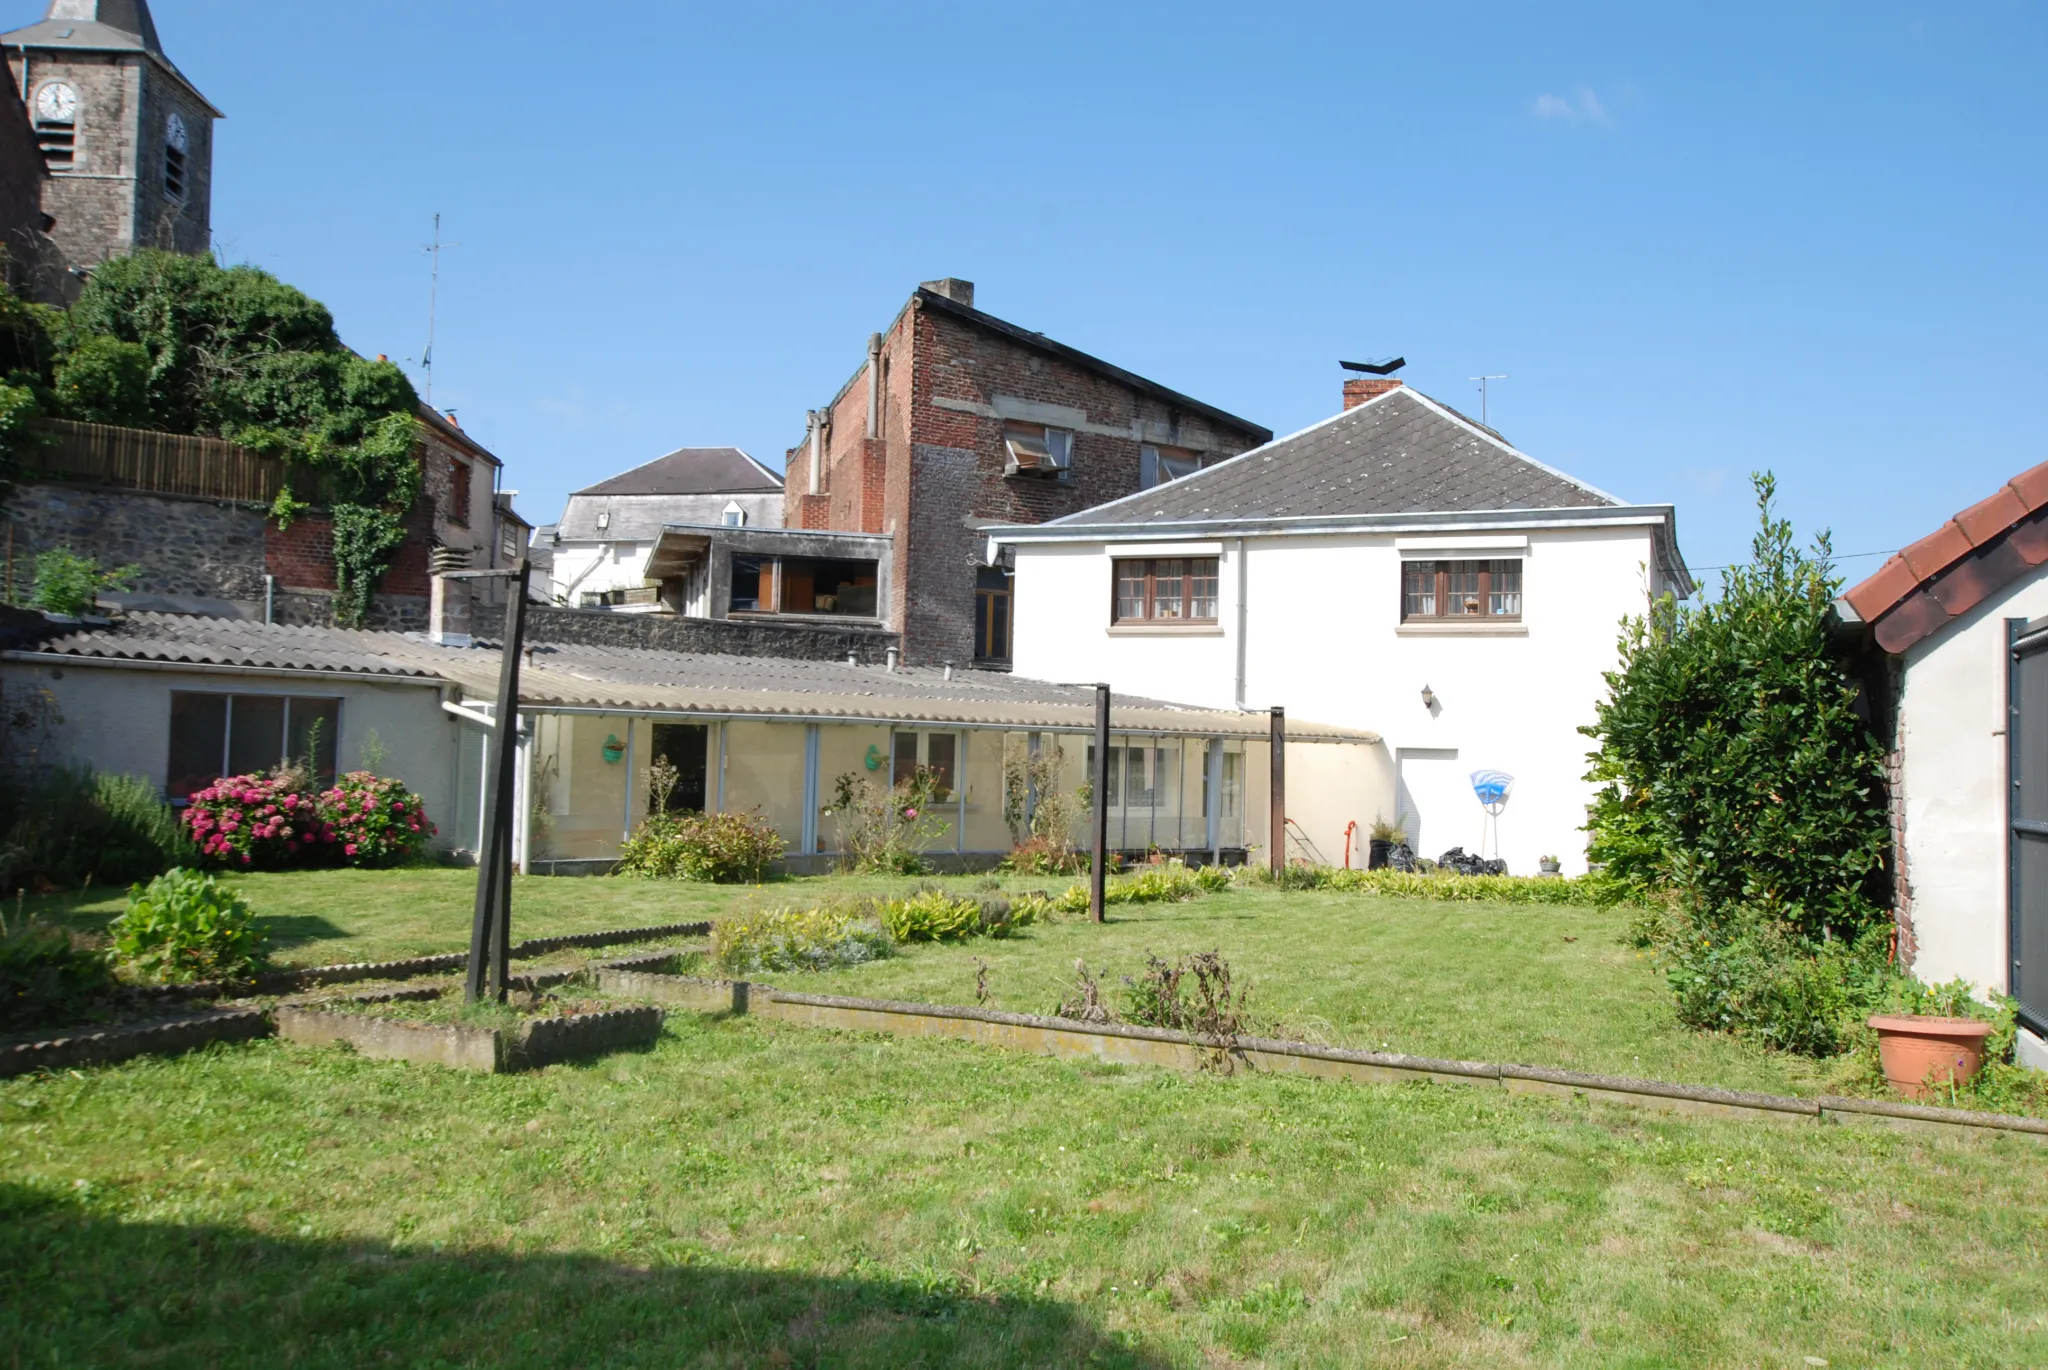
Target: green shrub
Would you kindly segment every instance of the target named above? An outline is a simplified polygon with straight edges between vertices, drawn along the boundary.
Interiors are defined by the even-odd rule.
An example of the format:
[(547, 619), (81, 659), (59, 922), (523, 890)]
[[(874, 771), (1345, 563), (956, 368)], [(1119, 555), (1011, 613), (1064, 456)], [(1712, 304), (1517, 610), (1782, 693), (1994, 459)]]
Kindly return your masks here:
[(34, 560), (33, 605), (48, 612), (76, 616), (93, 613), (99, 593), (102, 589), (127, 590), (142, 568), (132, 565), (102, 571), (97, 558), (77, 555), (61, 548), (39, 553)]
[(1600, 906), (1630, 893), (1592, 877), (1554, 878), (1467, 875), (1305, 866), (1291, 866), (1277, 876), (1263, 869), (1253, 869), (1246, 878), (1254, 884), (1287, 890), (1325, 890), (1449, 902), (1487, 902)]
[(919, 766), (908, 776), (888, 788), (853, 771), (837, 776), (833, 803), (823, 813), (834, 820), (848, 869), (859, 872), (913, 875), (930, 873), (923, 853), (946, 826), (938, 807), (948, 799), (939, 775), (929, 767)]
[[(1148, 865), (1128, 877), (1109, 879), (1105, 885), (1105, 905), (1159, 902), (1180, 902), (1228, 887), (1233, 883), (1230, 874), (1217, 866), (1191, 870), (1177, 859), (1156, 865)], [(1053, 898), (1052, 907), (1063, 914), (1085, 913), (1089, 907), (1089, 886), (1077, 883)]]
[(783, 856), (787, 843), (758, 812), (738, 813), (654, 813), (645, 818), (621, 848), (618, 872), (652, 878), (665, 878), (722, 883), (760, 882), (770, 865)]
[(816, 971), (866, 963), (893, 954), (890, 936), (878, 925), (872, 904), (858, 901), (817, 907), (779, 906), (738, 915), (718, 922), (713, 930), (712, 958), (721, 969), (732, 974), (801, 970)]
[(0, 919), (0, 1030), (9, 1032), (39, 1027), (65, 1025), (90, 1018), (106, 1005), (117, 986), (107, 956), (69, 929), (32, 919), (19, 919), (11, 927)]
[(197, 854), (172, 809), (146, 780), (126, 775), (97, 774), (85, 768), (59, 767), (0, 800), (0, 891), (12, 891), (40, 880), (59, 887), (76, 888), (90, 880), (119, 885), (152, 877)]
[(114, 953), (144, 979), (163, 982), (244, 978), (264, 965), (266, 937), (248, 903), (213, 876), (178, 867), (158, 877), (147, 886), (131, 887), (127, 909), (111, 926)]
[(983, 932), (982, 903), (974, 898), (956, 898), (935, 887), (919, 890), (902, 899), (888, 901), (881, 908), (881, 919), (892, 938), (901, 943), (925, 941), (937, 942), (962, 941)]
[(1695, 608), (1680, 608), (1669, 595), (1623, 626), (1620, 668), (1606, 674), (1609, 693), (1584, 733), (1599, 743), (1588, 778), (1602, 787), (1591, 821), (1591, 855), (1617, 879), (1648, 891), (1668, 884), (1683, 891), (1697, 923), (1745, 925), (1759, 915), (1782, 925), (1796, 944), (1855, 938), (1884, 919), (1889, 906), (1888, 827), (1881, 747), (1856, 712), (1858, 684), (1848, 673), (1831, 638), (1831, 604), (1840, 586), (1825, 533), (1808, 554), (1795, 546), (1789, 522), (1773, 517), (1774, 480), (1755, 476), (1759, 522), (1749, 563), (1724, 570), (1719, 594)]
[(978, 911), (978, 933), (997, 939), (1004, 939), (1041, 920), (1049, 909), (1049, 903), (1041, 896), (1024, 895), (1013, 899), (994, 894), (981, 894), (974, 898)]

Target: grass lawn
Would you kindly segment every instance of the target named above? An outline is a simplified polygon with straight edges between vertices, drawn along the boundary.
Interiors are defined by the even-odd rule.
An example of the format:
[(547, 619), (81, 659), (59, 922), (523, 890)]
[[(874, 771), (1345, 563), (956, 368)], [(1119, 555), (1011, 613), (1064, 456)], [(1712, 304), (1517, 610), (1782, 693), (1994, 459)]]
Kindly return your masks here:
[(474, 1077), (271, 1042), (0, 1085), (0, 1337), (25, 1365), (1009, 1366), (1712, 1365), (2039, 1365), (2048, 1362), (2048, 1149), (2026, 1138), (1951, 1138), (1804, 1124), (1696, 1122), (1451, 1086), (1374, 1087), (1266, 1076), (1222, 1078), (1054, 1061), (953, 1043), (837, 1034), (767, 1021), (678, 1014), (653, 1049), (514, 1077)]
[[(909, 947), (890, 960), (839, 972), (764, 976), (791, 989), (948, 1003), (973, 1003), (978, 959), (986, 964), (990, 1005), (1041, 1014), (1055, 1007), (1080, 958), (1111, 987), (1142, 972), (1146, 955), (1217, 949), (1253, 984), (1253, 1010), (1282, 1035), (1331, 1044), (1560, 1067), (1780, 1093), (1826, 1093), (1825, 1066), (1681, 1027), (1647, 954), (1621, 944), (1622, 912), (1561, 906), (1436, 903), (1335, 893), (1237, 889), (1185, 903), (1115, 906), (1107, 926), (1078, 921), (1041, 925), (1012, 940)], [(469, 869), (251, 874), (233, 880), (267, 922), (279, 960), (292, 965), (382, 959), (466, 948), (476, 879)], [(621, 878), (519, 878), (514, 892), (514, 938), (713, 918), (735, 906), (766, 901), (809, 902), (840, 893), (900, 893), (913, 882), (899, 878), (830, 876), (788, 880), (755, 889)], [(102, 929), (123, 907), (121, 891), (98, 890), (31, 899), (29, 906), (88, 930)], [(1021, 877), (1004, 881), (1010, 890), (1064, 887), (1065, 880)], [(952, 876), (936, 882), (966, 892), (978, 878)]]
[[(1454, 1086), (1377, 1087), (1267, 1076), (1207, 1077), (1026, 1057), (949, 1041), (902, 1040), (679, 1012), (655, 1048), (522, 1075), (484, 1078), (268, 1042), (0, 1085), (0, 1337), (24, 1365), (1131, 1365), (1790, 1365), (2048, 1364), (2048, 1147), (2025, 1137), (1949, 1137), (1807, 1123), (1709, 1123)], [(1235, 891), (1186, 904), (1125, 908), (1107, 928), (1073, 922), (824, 975), (775, 977), (792, 988), (969, 1002), (979, 956), (997, 1006), (1046, 1011), (1080, 956), (1111, 980), (1160, 955), (1217, 947), (1256, 982), (1255, 1006), (1296, 1032), (1330, 1041), (1785, 1090), (1812, 1087), (1811, 1065), (1677, 1028), (1653, 968), (1618, 941), (1620, 918), (1600, 911)], [(456, 948), (467, 938), (469, 872), (251, 876), (240, 882), (294, 961), (353, 960)], [(835, 877), (750, 891), (605, 879), (522, 880), (515, 895), (516, 936), (708, 917), (740, 902), (904, 887)], [(88, 927), (119, 901), (72, 894), (38, 902)]]

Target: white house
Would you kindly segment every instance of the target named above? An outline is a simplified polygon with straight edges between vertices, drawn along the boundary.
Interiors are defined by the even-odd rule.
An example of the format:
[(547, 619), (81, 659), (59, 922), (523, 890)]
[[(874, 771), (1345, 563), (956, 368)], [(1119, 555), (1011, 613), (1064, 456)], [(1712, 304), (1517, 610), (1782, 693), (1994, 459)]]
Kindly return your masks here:
[[(1110, 682), (1114, 689), (1239, 710), (1283, 706), (1291, 718), (1375, 731), (1385, 739), (1380, 767), (1348, 767), (1341, 777), (1288, 776), (1288, 817), (1299, 825), (1289, 854), (1337, 863), (1377, 817), (1399, 822), (1418, 854), (1433, 858), (1453, 846), (1503, 856), (1514, 873), (1534, 873), (1542, 856), (1559, 856), (1567, 873), (1584, 871), (1588, 724), (1617, 658), (1618, 623), (1664, 592), (1691, 593), (1669, 505), (1630, 505), (1521, 453), (1495, 432), (1392, 380), (1349, 381), (1341, 414), (1171, 483), (1040, 526), (990, 528), (990, 555), (1015, 558), (1015, 670), (1045, 680)], [(1471, 781), (1478, 771), (1503, 771), (1515, 779), (1505, 811), (1491, 827)]]
[(783, 524), (783, 478), (736, 447), (683, 448), (570, 495), (559, 523), (541, 531), (535, 564), (549, 565), (548, 599), (574, 607), (658, 610), (658, 590), (647, 583), (647, 563), (666, 525), (778, 528)]
[(1836, 602), (1837, 615), (1861, 633), (1872, 650), (1865, 673), (1875, 723), (1890, 745), (1895, 903), (1900, 958), (1925, 983), (1960, 979), (2016, 998), (2029, 1062), (2048, 1069), (2048, 936), (2048, 463), (2033, 468), (1897, 554)]

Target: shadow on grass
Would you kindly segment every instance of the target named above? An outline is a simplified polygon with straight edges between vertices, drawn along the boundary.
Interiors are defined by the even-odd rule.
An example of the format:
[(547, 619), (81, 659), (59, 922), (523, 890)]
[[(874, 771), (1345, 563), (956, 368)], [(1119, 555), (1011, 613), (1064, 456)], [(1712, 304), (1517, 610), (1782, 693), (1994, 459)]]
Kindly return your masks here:
[(944, 1271), (927, 1280), (806, 1274), (680, 1264), (648, 1269), (586, 1256), (486, 1251), (460, 1254), (262, 1235), (238, 1229), (123, 1222), (95, 1212), (72, 1196), (0, 1182), (0, 1342), (14, 1349), (20, 1364), (330, 1366), (373, 1364), (569, 1366), (1125, 1366), (1148, 1370), (1166, 1363), (1103, 1333), (1068, 1305), (1028, 1298), (971, 1294)]

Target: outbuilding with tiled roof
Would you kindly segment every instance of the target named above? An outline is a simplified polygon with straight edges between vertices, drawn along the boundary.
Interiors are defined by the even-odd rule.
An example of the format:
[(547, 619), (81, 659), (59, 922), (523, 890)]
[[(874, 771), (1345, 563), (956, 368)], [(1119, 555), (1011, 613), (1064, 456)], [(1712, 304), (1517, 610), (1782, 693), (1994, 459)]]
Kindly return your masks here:
[(2019, 1003), (2024, 1048), (2048, 1064), (2048, 904), (2048, 462), (2025, 471), (1889, 558), (1878, 570), (1840, 595), (1834, 607), (1845, 636), (1860, 644), (1873, 722), (1889, 745), (1895, 886), (1900, 958), (1928, 984), (1964, 978), (1980, 989), (2013, 995)]

